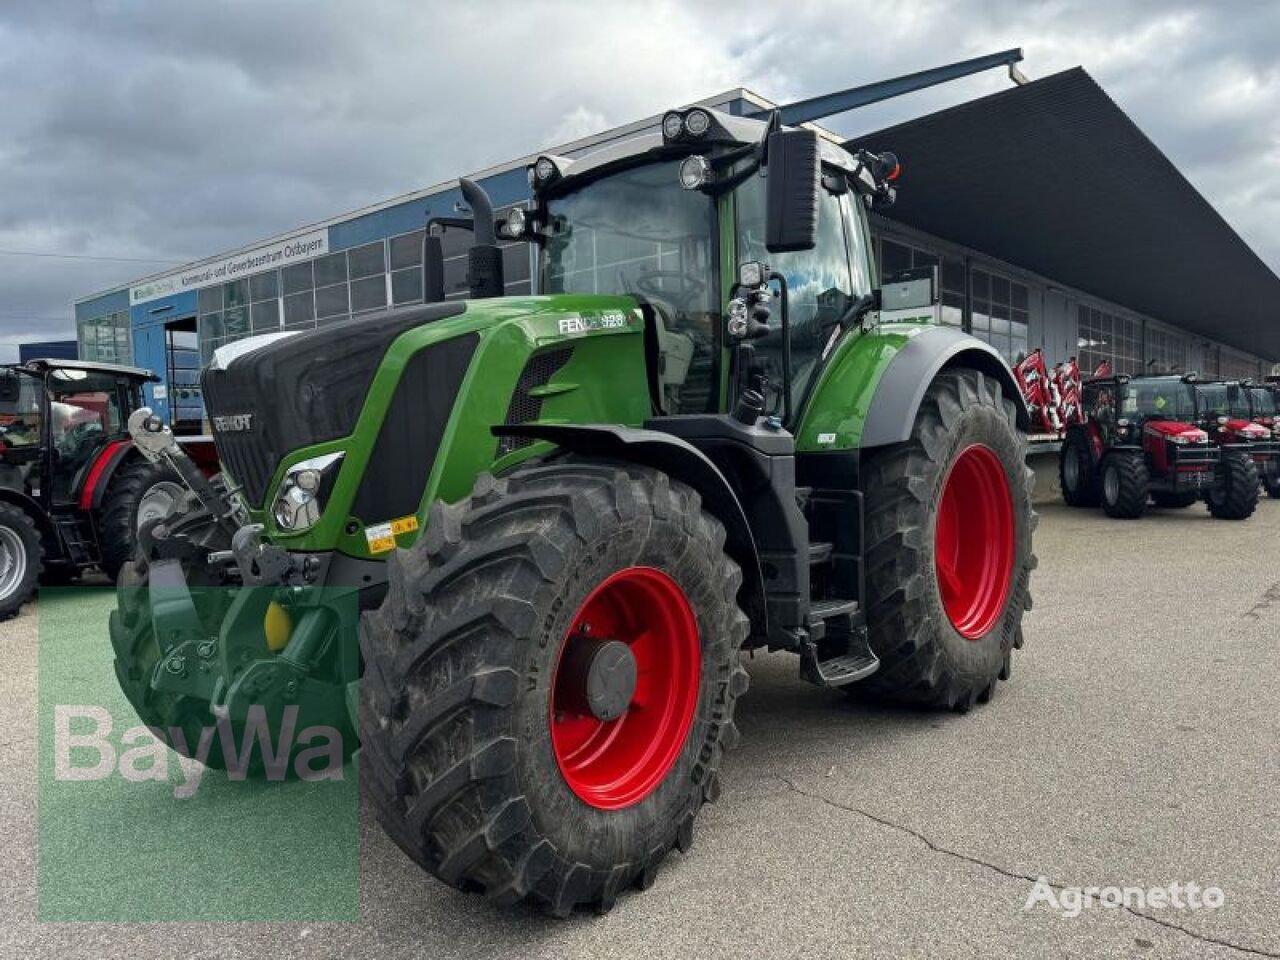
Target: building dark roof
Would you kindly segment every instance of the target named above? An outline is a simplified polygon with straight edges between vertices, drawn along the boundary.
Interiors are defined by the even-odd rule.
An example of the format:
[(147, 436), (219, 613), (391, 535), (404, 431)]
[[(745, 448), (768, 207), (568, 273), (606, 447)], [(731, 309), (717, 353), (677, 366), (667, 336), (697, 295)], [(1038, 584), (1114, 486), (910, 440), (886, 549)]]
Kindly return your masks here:
[(942, 238), (957, 242), (1198, 334), (1273, 360), (1280, 359), (1280, 280), (1084, 70), (1076, 68), (851, 140), (857, 147), (894, 150), (904, 167), (898, 200), (887, 216)]

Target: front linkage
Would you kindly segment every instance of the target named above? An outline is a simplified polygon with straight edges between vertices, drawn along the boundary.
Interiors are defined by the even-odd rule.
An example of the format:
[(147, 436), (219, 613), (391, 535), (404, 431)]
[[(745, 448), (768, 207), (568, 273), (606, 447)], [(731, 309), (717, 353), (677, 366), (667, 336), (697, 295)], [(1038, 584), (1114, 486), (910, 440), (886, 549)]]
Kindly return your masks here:
[(279, 770), (308, 775), (292, 763), (319, 731), (331, 742), (324, 754), (345, 759), (357, 746), (347, 698), (359, 675), (355, 648), (339, 639), (356, 631), (358, 585), (345, 588), (328, 583), (328, 556), (289, 553), (260, 539), (261, 527), (250, 522), (220, 475), (208, 480), (149, 409), (143, 407), (130, 417), (129, 429), (139, 450), (154, 463), (173, 469), (189, 488), (183, 500), (139, 531), (138, 553), (118, 579), (118, 608), (109, 624), (117, 675), (127, 697), (148, 725), (165, 733), (174, 748), (218, 768), (240, 765), (256, 772)]

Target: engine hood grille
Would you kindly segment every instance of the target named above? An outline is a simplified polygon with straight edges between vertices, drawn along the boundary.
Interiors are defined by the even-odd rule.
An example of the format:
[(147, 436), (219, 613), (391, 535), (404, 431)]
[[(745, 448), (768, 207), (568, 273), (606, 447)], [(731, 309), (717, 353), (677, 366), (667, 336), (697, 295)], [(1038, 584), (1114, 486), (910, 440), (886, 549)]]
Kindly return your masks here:
[(224, 369), (207, 369), (202, 377), (203, 394), (220, 462), (240, 487), (250, 507), (262, 507), (269, 480), (283, 457), (294, 450), (351, 434), (374, 376), (391, 342), (408, 329), (461, 314), (466, 304), (455, 302), (408, 307), (344, 321), (299, 335), (276, 340), (233, 359)]

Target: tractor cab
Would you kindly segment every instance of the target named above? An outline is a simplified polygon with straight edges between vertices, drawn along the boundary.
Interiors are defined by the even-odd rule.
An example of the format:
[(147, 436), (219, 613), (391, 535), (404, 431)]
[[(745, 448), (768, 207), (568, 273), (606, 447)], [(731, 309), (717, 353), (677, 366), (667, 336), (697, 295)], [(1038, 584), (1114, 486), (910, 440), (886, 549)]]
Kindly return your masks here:
[(1263, 474), (1277, 454), (1277, 446), (1268, 427), (1254, 421), (1248, 387), (1237, 382), (1223, 381), (1200, 382), (1196, 385), (1198, 425), (1208, 433), (1211, 439), (1225, 450), (1234, 450), (1251, 457)]
[(528, 169), (535, 202), (497, 225), (497, 234), (537, 245), (539, 289), (546, 294), (623, 294), (640, 303), (653, 330), (650, 377), (655, 408), (663, 415), (732, 414), (743, 396), (751, 409), (792, 431), (839, 336), (881, 307), (930, 317), (938, 288), (933, 270), (893, 278), (888, 299), (876, 286), (865, 208), (894, 200), (899, 164), (893, 155), (845, 149), (809, 131), (696, 107), (666, 114), (658, 131), (575, 160), (556, 156), (540, 156)]
[(127, 441), (127, 416), (141, 404), (141, 384), (156, 379), (149, 371), (128, 367), (53, 360), (37, 360), (0, 369), (0, 485), (22, 491), (48, 509), (74, 505), (91, 481), (94, 466), (111, 445)]

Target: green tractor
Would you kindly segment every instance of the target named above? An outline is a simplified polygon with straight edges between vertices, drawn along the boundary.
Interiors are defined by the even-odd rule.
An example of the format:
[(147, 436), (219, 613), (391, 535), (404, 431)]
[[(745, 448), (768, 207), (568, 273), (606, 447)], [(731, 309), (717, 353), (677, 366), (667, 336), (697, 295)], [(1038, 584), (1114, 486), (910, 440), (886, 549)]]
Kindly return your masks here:
[[(361, 783), (390, 836), (419, 864), (448, 884), (505, 902), (528, 900), (561, 916), (579, 906), (607, 909), (627, 886), (647, 887), (668, 851), (688, 848), (698, 808), (719, 796), (722, 752), (735, 744), (734, 706), (748, 686), (743, 650), (792, 651), (807, 682), (931, 708), (967, 711), (1009, 677), (1033, 571), (1031, 475), (1024, 462), (1027, 412), (1007, 363), (987, 344), (936, 322), (936, 275), (927, 269), (877, 286), (866, 210), (894, 198), (897, 160), (829, 142), (811, 130), (696, 107), (667, 113), (659, 129), (573, 160), (544, 155), (528, 168), (534, 202), (498, 223), (481, 188), (461, 181), (472, 216), (467, 300), (444, 300), (438, 236), (425, 239), (424, 302), (306, 332), (246, 340), (219, 350), (202, 382), (223, 473), (206, 482), (146, 411), (132, 422), (137, 445), (191, 482), (185, 501), (142, 531), (140, 557), (122, 574), (111, 632), (120, 683), (145, 721), (216, 767), (255, 717), (296, 728), (325, 724), (361, 750)], [(498, 237), (535, 245), (539, 296), (505, 297)]]

